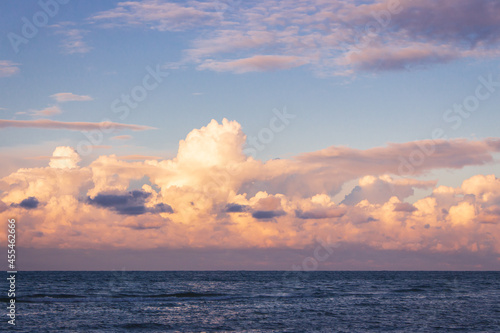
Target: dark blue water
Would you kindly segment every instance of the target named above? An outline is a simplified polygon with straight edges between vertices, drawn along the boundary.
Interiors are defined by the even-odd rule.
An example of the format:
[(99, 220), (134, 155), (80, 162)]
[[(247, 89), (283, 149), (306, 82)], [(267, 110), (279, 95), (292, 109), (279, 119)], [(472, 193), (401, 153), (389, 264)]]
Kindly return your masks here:
[[(19, 272), (17, 278), (17, 304), (16, 331), (27, 332), (254, 332), (460, 332), (500, 332), (500, 272), (238, 272)], [(8, 331), (7, 318), (5, 309), (0, 331)], [(2, 283), (2, 290), (6, 290), (8, 284)]]

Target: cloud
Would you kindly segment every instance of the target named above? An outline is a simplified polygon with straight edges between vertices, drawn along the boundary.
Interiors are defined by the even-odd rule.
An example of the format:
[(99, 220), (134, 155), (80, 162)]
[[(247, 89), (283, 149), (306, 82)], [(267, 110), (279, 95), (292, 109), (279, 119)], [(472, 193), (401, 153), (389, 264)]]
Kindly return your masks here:
[(50, 96), (58, 102), (78, 101), (90, 101), (94, 99), (90, 96), (86, 95), (79, 95), (67, 92), (62, 92), (64, 93), (57, 93)]
[(198, 67), (201, 69), (210, 69), (216, 71), (231, 71), (237, 73), (243, 73), (257, 71), (265, 71), (289, 69), (303, 65), (306, 62), (295, 56), (258, 55), (256, 55), (249, 58), (220, 62), (207, 60)]
[(192, 1), (185, 3), (155, 0), (142, 2), (120, 2), (115, 8), (95, 14), (89, 19), (106, 27), (127, 26), (145, 27), (161, 31), (180, 31), (193, 29), (195, 37), (179, 62), (184, 65), (191, 64), (202, 70), (227, 71), (238, 73), (257, 71), (287, 70), (299, 66), (305, 66), (319, 76), (338, 75), (354, 75), (358, 72), (403, 70), (414, 67), (423, 68), (462, 59), (474, 59), (495, 58), (500, 54), (500, 24), (497, 18), (500, 14), (500, 6), (496, 0), (446, 0), (442, 1), (422, 0), (379, 0), (357, 1), (334, 0), (330, 1), (316, 0), (287, 1), (275, 0), (263, 0), (247, 2), (243, 5), (225, 4), (218, 1)]
[(163, 158), (156, 156), (138, 155), (123, 155), (125, 156), (120, 156), (119, 159), (124, 160), (159, 160)]
[(88, 53), (92, 48), (84, 41), (84, 37), (89, 31), (87, 30), (75, 28), (76, 24), (75, 22), (65, 21), (49, 26), (56, 29), (56, 34), (64, 36), (63, 37), (60, 44), (64, 54), (81, 54)]
[(430, 0), (410, 1), (412, 0), (401, 0), (401, 5), (404, 9), (400, 14), (393, 17), (394, 25), (393, 29), (400, 29), (404, 31), (414, 38), (423, 38), (429, 40), (448, 43), (450, 42), (463, 43), (467, 43), (468, 47), (473, 48), (483, 44), (493, 44), (499, 41), (500, 23), (497, 18), (500, 13), (500, 7), (497, 1), (491, 0), (481, 0), (477, 1), (461, 0), (448, 0), (437, 2)]
[(128, 124), (124, 124), (111, 122), (102, 122), (98, 123), (86, 122), (67, 122), (48, 120), (10, 120), (0, 119), (0, 128), (14, 127), (17, 128), (29, 128), (52, 129), (60, 129), (77, 131), (88, 130), (111, 130), (109, 129), (122, 130), (127, 129), (135, 131), (150, 130), (155, 128), (148, 126)]
[(41, 110), (31, 110), (29, 111), (32, 116), (42, 117), (46, 117), (55, 115), (63, 113), (62, 112), (62, 110), (56, 105), (57, 106), (52, 106), (45, 108)]
[[(57, 147), (47, 167), (22, 168), (0, 179), (0, 201), (4, 203), (0, 217), (18, 216), (23, 223), (19, 238), (20, 245), (35, 248), (95, 249), (100, 248), (143, 249), (167, 248), (230, 249), (307, 249), (315, 246), (319, 240), (341, 242), (347, 247), (363, 246), (374, 251), (406, 251), (410, 253), (474, 253), (492, 257), (500, 257), (500, 180), (494, 175), (476, 175), (464, 180), (459, 187), (437, 186), (435, 180), (403, 178), (399, 175), (401, 159), (416, 149), (431, 151), (414, 171), (415, 177), (434, 170), (456, 168), (493, 162), (493, 154), (500, 150), (500, 141), (496, 138), (481, 140), (436, 140), (432, 149), (430, 140), (394, 144), (363, 150), (335, 146), (287, 159), (259, 161), (242, 153), (246, 137), (238, 123), (224, 119), (221, 123), (214, 120), (202, 128), (193, 130), (180, 142), (177, 156), (161, 160), (124, 160), (114, 155), (102, 155), (83, 167), (78, 164), (79, 158), (72, 148)], [(350, 193), (342, 203), (331, 201), (346, 183), (358, 178), (358, 188)], [(415, 189), (425, 189), (429, 194), (414, 202), (405, 202)], [(36, 209), (24, 209), (20, 203), (33, 196), (39, 203)], [(0, 230), (0, 237), (6, 233)]]
[(406, 212), (410, 213), (416, 211), (417, 209), (416, 207), (409, 203), (397, 203), (396, 205), (395, 203), (394, 211), (397, 212)]
[(123, 194), (99, 194), (92, 198), (88, 197), (87, 202), (92, 205), (105, 208), (110, 209), (122, 215), (141, 215), (147, 213), (173, 213), (173, 209), (169, 204), (159, 203), (150, 208), (146, 207), (145, 202), (152, 193), (136, 190)]
[[(409, 174), (418, 175), (435, 168), (449, 168), (458, 169), (468, 165), (481, 165), (494, 161), (491, 153), (500, 151), (500, 140), (495, 138), (478, 141), (471, 141), (463, 139), (439, 140), (425, 140), (403, 143), (390, 143), (385, 147), (378, 147), (365, 150), (359, 150), (346, 147), (339, 147), (333, 146), (316, 152), (299, 155), (297, 159), (302, 162), (311, 163), (327, 163), (354, 175), (362, 176), (369, 164), (372, 173), (380, 174), (389, 173), (405, 176)], [(411, 159), (419, 163), (410, 163)], [(376, 160), (378, 165), (373, 165)]]
[(298, 218), (303, 219), (326, 219), (337, 218), (341, 217), (346, 214), (346, 209), (341, 207), (329, 207), (327, 208), (315, 208), (307, 211), (297, 210), (295, 213)]
[(256, 211), (252, 212), (252, 217), (256, 219), (265, 220), (271, 219), (277, 217), (282, 216), (286, 214), (284, 211), (266, 211), (258, 210), (260, 211)]
[(371, 203), (381, 204), (387, 201), (395, 195), (400, 201), (414, 194), (414, 188), (426, 189), (435, 187), (438, 181), (421, 181), (409, 179), (404, 179), (396, 180), (386, 175), (381, 177), (366, 176), (360, 179), (359, 185), (354, 188), (351, 193), (346, 196), (342, 203), (348, 205), (355, 205), (361, 201), (366, 200)]
[(12, 76), (18, 73), (20, 69), (19, 70), (18, 64), (8, 60), (0, 60), (0, 77), (7, 77)]
[(49, 164), (50, 168), (67, 169), (71, 169), (76, 168), (81, 159), (77, 152), (73, 148), (65, 146), (60, 146), (55, 149)]
[(153, 0), (147, 0), (142, 2), (133, 2), (131, 1), (118, 3), (116, 8), (106, 11), (100, 12), (90, 17), (90, 21), (99, 23), (102, 22), (102, 27), (131, 26), (143, 26), (161, 31), (179, 31), (196, 27), (200, 25), (213, 25), (217, 23), (216, 3), (192, 1), (185, 5), (172, 2)]
[(83, 39), (85, 34), (89, 32), (87, 30), (77, 29), (69, 29), (58, 32), (64, 36), (64, 38), (61, 44), (62, 49), (65, 54), (81, 54), (90, 52), (92, 49)]
[(172, 213), (174, 212), (171, 206), (167, 204), (161, 203), (159, 203), (154, 206), (154, 207), (149, 209), (149, 212), (154, 213)]
[(23, 200), (19, 203), (19, 207), (26, 209), (34, 209), (38, 207), (39, 203), (39, 201), (34, 197), (30, 197)]
[(442, 46), (429, 47), (428, 45), (422, 44), (402, 47), (392, 51), (388, 46), (376, 48), (367, 48), (357, 52), (349, 53), (347, 56), (349, 60), (348, 64), (360, 70), (367, 71), (377, 71), (400, 70), (406, 69), (410, 66), (423, 66), (438, 63), (447, 63), (459, 57), (460, 53), (455, 50), (448, 50)]
[(224, 211), (231, 213), (244, 212), (247, 210), (247, 206), (246, 205), (242, 205), (231, 203), (230, 203), (226, 205), (226, 210)]
[(132, 139), (132, 136), (130, 135), (118, 135), (120, 136), (116, 136), (109, 138), (112, 140), (128, 140)]

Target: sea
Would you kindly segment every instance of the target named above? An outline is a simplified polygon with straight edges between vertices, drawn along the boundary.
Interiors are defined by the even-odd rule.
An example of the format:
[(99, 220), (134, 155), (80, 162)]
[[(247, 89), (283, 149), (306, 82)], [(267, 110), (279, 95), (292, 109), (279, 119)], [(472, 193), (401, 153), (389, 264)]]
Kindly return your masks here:
[(437, 272), (351, 271), (339, 272), (227, 271), (93, 271), (85, 272), (52, 271), (48, 272), (18, 272), (16, 278), (16, 326), (9, 325), (6, 307), (8, 283), (2, 282), (4, 312), (0, 332), (272, 332), (500, 332), (500, 272)]

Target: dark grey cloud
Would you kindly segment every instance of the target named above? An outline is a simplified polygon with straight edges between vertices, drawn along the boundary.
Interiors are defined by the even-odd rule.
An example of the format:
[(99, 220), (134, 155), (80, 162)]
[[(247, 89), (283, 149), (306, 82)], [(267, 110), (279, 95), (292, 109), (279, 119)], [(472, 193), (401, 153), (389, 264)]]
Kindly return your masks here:
[(128, 215), (140, 215), (145, 213), (146, 211), (146, 207), (142, 205), (138, 205), (140, 206), (121, 206), (115, 207), (115, 209), (119, 214)]
[(34, 209), (38, 207), (39, 206), (39, 202), (37, 198), (35, 197), (28, 197), (20, 202), (19, 204), (11, 204), (11, 206), (15, 207), (19, 207), (27, 209)]
[(229, 213), (241, 212), (245, 212), (247, 210), (248, 206), (244, 205), (241, 205), (233, 203), (230, 203), (226, 205), (225, 211)]
[(282, 216), (286, 214), (284, 211), (280, 210), (273, 210), (267, 211), (261, 210), (257, 210), (252, 213), (252, 217), (256, 219), (264, 220), (269, 219), (273, 219), (271, 218)]
[(167, 204), (161, 203), (160, 203), (151, 208), (148, 210), (152, 213), (172, 213), (174, 212), (171, 206)]
[(319, 208), (313, 209), (306, 211), (298, 210), (295, 212), (296, 216), (297, 217), (301, 219), (319, 219), (332, 218), (341, 217), (345, 215), (346, 211), (344, 208), (338, 207), (332, 207), (328, 208)]
[(411, 204), (409, 203), (397, 203), (396, 205), (395, 203), (394, 211), (397, 212), (412, 212), (417, 210), (417, 208)]
[(162, 213), (173, 213), (173, 209), (170, 205), (162, 203), (158, 204), (151, 208), (145, 206), (146, 199), (150, 197), (151, 193), (136, 190), (123, 194), (104, 194), (100, 193), (93, 198), (87, 197), (87, 203), (96, 206), (110, 209), (122, 215), (141, 215), (147, 213), (151, 213), (155, 214)]

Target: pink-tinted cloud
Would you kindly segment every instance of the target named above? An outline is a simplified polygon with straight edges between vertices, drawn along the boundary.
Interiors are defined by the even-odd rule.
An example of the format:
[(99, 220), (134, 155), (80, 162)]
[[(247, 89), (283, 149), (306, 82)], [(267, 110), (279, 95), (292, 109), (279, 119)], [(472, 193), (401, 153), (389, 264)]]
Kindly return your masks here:
[(297, 57), (293, 56), (262, 55), (257, 55), (249, 58), (220, 62), (214, 61), (206, 61), (198, 67), (201, 69), (210, 69), (216, 71), (229, 71), (237, 73), (243, 73), (257, 71), (267, 71), (288, 69), (300, 66), (306, 63), (305, 61)]
[(57, 93), (50, 96), (58, 102), (78, 101), (90, 101), (94, 99), (90, 96), (86, 95), (79, 95), (67, 92), (62, 92), (64, 93)]
[(498, 18), (500, 15), (500, 4), (494, 0), (481, 0), (477, 1), (463, 0), (446, 0), (437, 2), (430, 0), (421, 0), (417, 1), (405, 0), (400, 0), (403, 9), (400, 14), (396, 15), (392, 18), (394, 24), (391, 26), (391, 30), (399, 29), (403, 30), (415, 39), (423, 38), (429, 40), (448, 43), (452, 42), (461, 43), (467, 43), (468, 47), (473, 48), (481, 44), (491, 44), (499, 41), (500, 25)]
[[(97, 22), (107, 21), (108, 25), (146, 26), (162, 31), (169, 30), (202, 29), (186, 51), (181, 63), (185, 64), (192, 63), (200, 69), (240, 72), (287, 69), (306, 64), (318, 75), (351, 75), (359, 71), (373, 71), (400, 70), (415, 66), (424, 67), (466, 58), (479, 59), (498, 56), (500, 52), (500, 24), (497, 18), (500, 14), (500, 6), (496, 0), (374, 0), (358, 2), (339, 0), (326, 1), (318, 0), (285, 1), (271, 0), (252, 1), (239, 6), (227, 5), (215, 0), (203, 2), (193, 1), (184, 4), (160, 0), (141, 2), (121, 2), (114, 9), (96, 14), (92, 19)], [(271, 54), (282, 59), (273, 65), (258, 58), (265, 54)]]
[(123, 130), (127, 129), (137, 131), (154, 129), (153, 127), (140, 125), (125, 124), (110, 122), (102, 122), (98, 123), (86, 122), (67, 122), (48, 120), (10, 120), (0, 119), (0, 128), (14, 127), (19, 128), (29, 128), (52, 129), (60, 129), (77, 131), (88, 130), (101, 130), (105, 129), (108, 130), (112, 129), (119, 130)]
[(132, 139), (132, 136), (130, 135), (118, 135), (120, 136), (116, 136), (109, 138), (112, 140), (128, 140)]
[(303, 154), (297, 157), (299, 161), (322, 164), (327, 163), (342, 170), (347, 170), (354, 175), (361, 175), (366, 169), (366, 165), (370, 165), (372, 172), (377, 174), (390, 173), (399, 175), (420, 174), (435, 168), (452, 168), (457, 169), (469, 165), (481, 165), (493, 161), (492, 153), (500, 151), (500, 139), (492, 138), (481, 141), (471, 141), (463, 139), (441, 140), (426, 140), (404, 143), (391, 143), (386, 147), (380, 147), (363, 150), (334, 146), (316, 152)]
[(403, 179), (395, 180), (388, 176), (377, 177), (369, 176), (365, 176), (359, 180), (359, 185), (354, 188), (351, 193), (346, 196), (342, 203), (348, 205), (354, 205), (364, 200), (368, 201), (375, 204), (382, 204), (388, 201), (392, 197), (396, 197), (401, 201), (414, 194), (414, 188), (427, 189), (435, 187), (438, 181), (419, 181), (411, 179)]
[(424, 44), (418, 45), (407, 46), (392, 50), (389, 46), (374, 48), (369, 48), (363, 49), (358, 52), (354, 52), (347, 54), (348, 64), (359, 70), (370, 71), (401, 70), (406, 69), (410, 66), (418, 66), (449, 62), (459, 57), (460, 53), (456, 51), (447, 50), (446, 47), (430, 47)]
[(7, 77), (12, 76), (18, 73), (20, 69), (19, 70), (18, 64), (11, 61), (5, 60), (0, 60), (0, 77)]
[(119, 159), (124, 160), (161, 160), (162, 158), (157, 156), (139, 155), (124, 155), (126, 156), (122, 156), (118, 157)]
[(156, 0), (148, 0), (141, 2), (128, 1), (118, 3), (117, 7), (110, 10), (97, 13), (90, 18), (91, 21), (101, 23), (107, 27), (118, 26), (143, 25), (161, 31), (177, 31), (195, 27), (201, 24), (215, 24), (218, 17), (215, 6), (210, 6), (205, 3), (196, 1), (191, 1), (185, 5), (176, 3)]
[[(415, 167), (415, 174), (442, 168), (455, 168), (492, 162), (492, 154), (500, 150), (499, 139), (476, 141), (460, 140), (411, 142), (364, 150), (341, 147), (333, 147), (289, 159), (258, 161), (243, 154), (245, 136), (239, 123), (224, 120), (220, 123), (213, 121), (206, 126), (192, 131), (180, 142), (177, 156), (171, 159), (136, 159), (129, 161), (115, 155), (101, 156), (86, 166), (80, 166), (78, 156), (71, 147), (60, 147), (55, 150), (48, 167), (18, 169), (0, 180), (1, 219), (14, 216), (23, 223), (19, 239), (19, 246), (39, 248), (107, 249), (111, 248), (144, 249), (164, 248), (245, 249), (265, 248), (308, 249), (320, 240), (340, 242), (348, 247), (362, 246), (380, 251), (405, 251), (411, 253), (479, 253), (498, 256), (500, 252), (500, 225), (498, 221), (500, 202), (500, 180), (494, 175), (477, 175), (465, 180), (460, 187), (436, 186), (436, 181), (403, 178), (398, 175), (400, 159), (416, 149), (433, 150), (420, 165)], [(332, 198), (346, 181), (359, 178), (358, 188), (348, 195), (344, 203), (334, 203)], [(428, 190), (428, 195), (414, 202), (405, 201), (416, 188)]]
[(61, 45), (62, 50), (66, 54), (81, 54), (90, 52), (92, 49), (84, 40), (84, 36), (88, 31), (80, 29), (65, 29), (58, 32), (64, 36)]
[(32, 116), (41, 117), (46, 117), (55, 115), (63, 113), (62, 112), (62, 111), (56, 104), (55, 106), (51, 106), (40, 110), (30, 110), (30, 112), (29, 112)]

